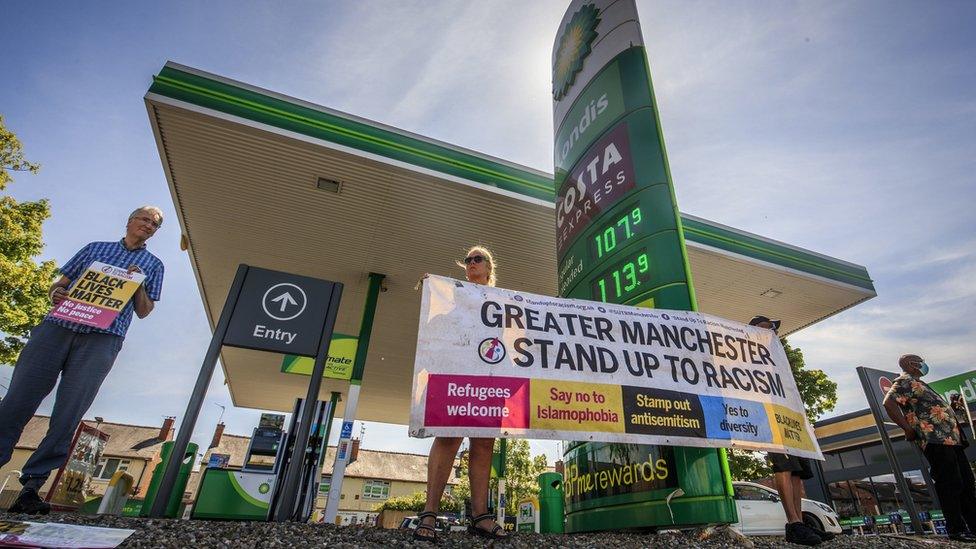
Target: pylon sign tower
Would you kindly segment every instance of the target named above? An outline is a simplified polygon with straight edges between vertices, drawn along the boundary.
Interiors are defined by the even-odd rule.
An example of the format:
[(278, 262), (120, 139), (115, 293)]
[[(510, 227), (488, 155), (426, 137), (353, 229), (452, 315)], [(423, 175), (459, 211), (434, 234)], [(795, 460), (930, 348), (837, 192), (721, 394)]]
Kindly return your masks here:
[[(560, 296), (622, 304), (681, 310), (698, 310), (636, 7), (633, 0), (573, 0), (561, 22), (553, 49), (553, 91), (558, 287)], [(567, 532), (737, 521), (725, 450), (604, 443), (570, 443), (565, 453)]]

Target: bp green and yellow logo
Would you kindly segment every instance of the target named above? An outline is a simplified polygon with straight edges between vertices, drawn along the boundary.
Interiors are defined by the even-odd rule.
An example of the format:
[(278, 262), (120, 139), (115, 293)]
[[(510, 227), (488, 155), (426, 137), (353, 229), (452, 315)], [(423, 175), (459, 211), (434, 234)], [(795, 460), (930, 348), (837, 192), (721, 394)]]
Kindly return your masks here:
[(259, 485), (258, 490), (260, 494), (266, 494), (270, 491), (271, 487), (269, 483), (266, 482)]
[(591, 51), (591, 45), (597, 34), (595, 29), (600, 21), (599, 16), (599, 10), (592, 4), (586, 4), (575, 13), (565, 27), (559, 40), (553, 78), (553, 98), (558, 100), (565, 96), (567, 92), (574, 82), (577, 74), (581, 69), (584, 61)]

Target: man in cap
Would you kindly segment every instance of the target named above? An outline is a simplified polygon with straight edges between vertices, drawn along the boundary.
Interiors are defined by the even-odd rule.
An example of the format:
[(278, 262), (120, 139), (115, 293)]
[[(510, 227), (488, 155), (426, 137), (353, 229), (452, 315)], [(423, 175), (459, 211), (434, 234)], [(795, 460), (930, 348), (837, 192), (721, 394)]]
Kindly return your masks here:
[[(802, 498), (804, 494), (803, 481), (813, 477), (810, 460), (787, 454), (769, 452), (767, 457), (771, 463), (774, 474), (774, 482), (787, 518), (785, 529), (786, 538), (788, 542), (812, 546), (834, 538), (835, 535), (807, 525), (803, 522), (802, 509)], [(756, 315), (749, 323), (750, 325), (771, 330), (776, 334), (781, 324), (781, 320), (772, 320), (766, 316)]]
[(65, 463), (76, 428), (93, 401), (102, 383), (114, 363), (134, 313), (140, 318), (148, 317), (160, 297), (164, 271), (162, 262), (146, 249), (146, 241), (153, 236), (163, 221), (161, 209), (146, 205), (133, 211), (128, 217), (125, 236), (119, 240), (89, 243), (60, 268), (61, 276), (48, 290), (52, 303), (55, 307), (69, 295), (67, 289), (96, 261), (145, 275), (145, 279), (106, 330), (49, 316), (31, 330), (30, 338), (18, 357), (7, 395), (0, 403), (0, 466), (7, 463), (26, 425), (42, 401), (60, 381), (46, 434), (24, 466), (20, 479), (23, 489), (8, 511), (12, 513), (47, 514), (52, 506), (40, 499), (38, 493), (53, 470)]
[(912, 354), (900, 356), (899, 365), (904, 373), (896, 378), (885, 397), (883, 404), (889, 416), (904, 432), (906, 441), (915, 441), (921, 448), (930, 466), (930, 470), (941, 505), (950, 539), (965, 542), (976, 542), (976, 486), (972, 470), (965, 455), (958, 416), (942, 396), (920, 379), (929, 372), (929, 367), (920, 356)]

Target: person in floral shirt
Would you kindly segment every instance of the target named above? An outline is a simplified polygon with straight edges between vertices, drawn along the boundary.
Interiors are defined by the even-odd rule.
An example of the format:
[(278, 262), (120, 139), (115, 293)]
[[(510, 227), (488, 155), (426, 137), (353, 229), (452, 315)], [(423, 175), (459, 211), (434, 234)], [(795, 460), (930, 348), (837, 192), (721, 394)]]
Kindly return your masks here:
[(889, 416), (904, 432), (906, 441), (915, 441), (921, 448), (930, 466), (930, 470), (946, 521), (950, 539), (959, 541), (976, 542), (976, 537), (972, 533), (976, 528), (976, 481), (964, 452), (957, 415), (944, 398), (920, 379), (929, 372), (929, 367), (919, 355), (904, 355), (899, 360), (899, 365), (904, 373), (895, 379), (884, 400), (884, 406)]

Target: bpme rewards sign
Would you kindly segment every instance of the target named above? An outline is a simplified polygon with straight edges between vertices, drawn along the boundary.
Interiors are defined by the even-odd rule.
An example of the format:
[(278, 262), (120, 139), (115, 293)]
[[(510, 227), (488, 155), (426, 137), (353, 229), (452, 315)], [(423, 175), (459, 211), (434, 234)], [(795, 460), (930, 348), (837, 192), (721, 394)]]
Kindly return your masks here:
[(69, 288), (67, 297), (50, 313), (52, 317), (84, 325), (105, 329), (109, 327), (132, 297), (145, 278), (142, 273), (129, 272), (125, 269), (99, 262), (93, 262), (88, 268)]

